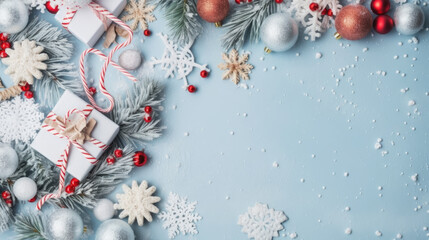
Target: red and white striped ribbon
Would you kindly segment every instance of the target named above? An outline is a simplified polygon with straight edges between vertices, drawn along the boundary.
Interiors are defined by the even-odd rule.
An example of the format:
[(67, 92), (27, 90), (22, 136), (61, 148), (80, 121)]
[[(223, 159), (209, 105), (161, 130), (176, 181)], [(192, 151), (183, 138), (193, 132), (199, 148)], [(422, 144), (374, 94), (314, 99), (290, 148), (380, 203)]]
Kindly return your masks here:
[[(80, 73), (83, 86), (87, 96), (92, 105), (99, 111), (105, 113), (112, 111), (114, 104), (114, 99), (106, 89), (105, 84), (105, 77), (107, 69), (110, 64), (117, 69), (128, 78), (135, 82), (138, 81), (133, 75), (113, 61), (112, 60), (113, 55), (116, 51), (129, 45), (133, 38), (133, 32), (130, 27), (107, 10), (95, 2), (91, 2), (87, 5), (92, 8), (99, 16), (103, 16), (109, 19), (123, 28), (128, 32), (128, 36), (126, 41), (114, 47), (107, 56), (97, 49), (91, 48), (85, 51), (81, 54), (80, 61)], [(102, 108), (98, 106), (94, 99), (88, 86), (85, 74), (85, 57), (90, 53), (96, 54), (101, 57), (105, 61), (102, 68), (99, 81), (99, 87), (102, 94), (107, 98), (109, 102), (109, 106), (106, 108)], [(68, 26), (72, 20), (76, 11), (69, 11), (66, 16), (63, 20), (62, 25), (68, 30)]]
[[(68, 122), (71, 115), (78, 114), (86, 120), (94, 108), (90, 105), (87, 105), (83, 110), (79, 110), (75, 108), (68, 111), (64, 118), (64, 123), (57, 120), (57, 115), (52, 112), (48, 114), (47, 119), (56, 122), (61, 130), (61, 132), (59, 132), (54, 128), (45, 123), (41, 126), (47, 131), (55, 136), (57, 136), (62, 139), (66, 138), (68, 140), (67, 145), (60, 159), (57, 164), (60, 168), (60, 172), (59, 187), (57, 192), (55, 193), (48, 194), (42, 197), (37, 204), (36, 209), (40, 210), (46, 201), (52, 198), (59, 198), (65, 186), (65, 179), (67, 168), (69, 153), (70, 149), (72, 145), (76, 147), (81, 153), (91, 164), (96, 164), (98, 160), (90, 154), (78, 143), (74, 140), (69, 139), (68, 137), (63, 135), (62, 133), (66, 128)], [(98, 140), (91, 137), (89, 141), (95, 145), (103, 150), (107, 148), (105, 144)]]

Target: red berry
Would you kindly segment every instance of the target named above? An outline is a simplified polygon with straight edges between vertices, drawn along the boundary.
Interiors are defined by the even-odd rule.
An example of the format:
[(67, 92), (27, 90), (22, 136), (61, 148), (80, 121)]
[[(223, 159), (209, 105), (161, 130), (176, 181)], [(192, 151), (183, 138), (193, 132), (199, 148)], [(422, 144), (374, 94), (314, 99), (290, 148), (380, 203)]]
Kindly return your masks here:
[(5, 203), (10, 207), (12, 207), (12, 202), (13, 204), (12, 199), (8, 198), (10, 199), (5, 199)]
[(236, 3), (239, 4), (242, 2), (239, 0), (235, 0)]
[(327, 8), (323, 9), (321, 13), (322, 15), (326, 15), (327, 13), (327, 9), (325, 9)]
[(147, 163), (148, 159), (147, 155), (142, 151), (137, 151), (133, 157), (133, 161), (135, 166), (139, 167), (143, 166)]
[(70, 185), (71, 185), (75, 187), (79, 186), (80, 182), (77, 178), (73, 178), (72, 180), (71, 178)]
[(97, 92), (97, 89), (94, 87), (90, 87), (89, 90), (90, 94), (93, 95)]
[(6, 42), (2, 42), (1, 47), (3, 49), (7, 49), (11, 47), (11, 44), (9, 42), (5, 41)]
[(195, 86), (193, 85), (189, 85), (188, 88), (187, 88), (190, 93), (193, 93), (197, 90)]
[(7, 199), (11, 197), (11, 195), (9, 191), (4, 191), (2, 194), (2, 198), (5, 199)]
[(27, 82), (24, 86), (21, 86), (21, 90), (25, 92), (30, 90), (30, 86)]
[(283, 2), (283, 0), (275, 0), (275, 2), (279, 4)]
[(207, 78), (208, 76), (208, 71), (204, 70), (203, 70), (200, 72), (200, 76), (203, 78)]
[(319, 8), (319, 4), (314, 2), (312, 2), (309, 6), (310, 10), (313, 11), (317, 11)]
[(149, 29), (145, 29), (147, 30), (144, 30), (144, 35), (146, 36), (150, 36), (151, 35), (151, 31)]
[(34, 98), (33, 97), (34, 95), (32, 91), (26, 91), (24, 94), (24, 96), (28, 99)]
[(75, 187), (71, 185), (67, 185), (65, 189), (65, 192), (69, 194), (76, 192), (75, 191)]
[(37, 196), (36, 196), (31, 199), (27, 201), (29, 202), (35, 202), (37, 200)]
[(3, 42), (8, 40), (8, 34), (4, 33), (0, 33), (0, 41), (4, 41)]
[(109, 156), (106, 160), (107, 164), (109, 165), (113, 165), (116, 161), (116, 160), (113, 156)]
[(7, 58), (8, 56), (8, 55), (5, 50), (0, 50), (0, 58)]
[(59, 10), (59, 8), (57, 4), (54, 8), (52, 5), (50, 1), (47, 1), (45, 5), (47, 10), (52, 14), (56, 14)]
[(150, 113), (152, 112), (152, 107), (150, 106), (145, 106), (144, 111), (149, 114)]
[(114, 155), (118, 158), (121, 158), (123, 156), (123, 152), (122, 149), (117, 149), (114, 151)]
[(148, 123), (152, 121), (152, 117), (150, 115), (146, 115), (144, 118), (144, 120), (147, 124)]
[(333, 13), (331, 9), (330, 8), (327, 12), (327, 15), (331, 17), (333, 16)]

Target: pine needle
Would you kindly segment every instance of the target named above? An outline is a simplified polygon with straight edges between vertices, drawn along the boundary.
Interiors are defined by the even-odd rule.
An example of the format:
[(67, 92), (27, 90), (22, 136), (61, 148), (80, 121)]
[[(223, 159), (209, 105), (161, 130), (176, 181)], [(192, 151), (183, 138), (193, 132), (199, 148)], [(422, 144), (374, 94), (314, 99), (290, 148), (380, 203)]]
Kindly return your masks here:
[(15, 218), (15, 231), (16, 235), (13, 239), (20, 240), (26, 240), (30, 239), (35, 240), (45, 240), (49, 239), (45, 225), (45, 220), (43, 215), (39, 212), (28, 212), (30, 211), (17, 215)]

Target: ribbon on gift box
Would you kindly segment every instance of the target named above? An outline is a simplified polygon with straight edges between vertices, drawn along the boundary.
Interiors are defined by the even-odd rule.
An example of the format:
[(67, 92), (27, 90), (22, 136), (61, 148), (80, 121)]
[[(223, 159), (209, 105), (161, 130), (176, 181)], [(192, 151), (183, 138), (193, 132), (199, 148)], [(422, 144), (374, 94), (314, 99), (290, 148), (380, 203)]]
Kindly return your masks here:
[(93, 129), (94, 129), (96, 122), (94, 119), (87, 119), (93, 109), (92, 105), (87, 105), (82, 111), (75, 108), (72, 109), (67, 112), (64, 118), (58, 116), (54, 113), (50, 112), (42, 124), (42, 128), (54, 135), (67, 140), (67, 144), (63, 154), (57, 164), (60, 169), (59, 187), (57, 193), (46, 194), (37, 204), (36, 208), (40, 210), (46, 201), (52, 198), (58, 198), (60, 197), (65, 186), (65, 175), (66, 175), (69, 152), (72, 145), (76, 147), (81, 153), (91, 164), (97, 164), (97, 159), (87, 152), (83, 146), (84, 142), (88, 141), (101, 149), (106, 149), (107, 147), (104, 143), (90, 136)]
[[(125, 42), (122, 43), (113, 48), (107, 56), (99, 50), (92, 48), (86, 50), (81, 54), (80, 61), (80, 73), (83, 86), (87, 96), (92, 105), (100, 112), (107, 113), (113, 110), (114, 104), (114, 99), (109, 92), (105, 89), (105, 77), (107, 69), (110, 64), (132, 81), (136, 82), (137, 80), (133, 75), (113, 61), (112, 58), (116, 51), (129, 45), (133, 38), (133, 32), (130, 27), (107, 10), (98, 4), (94, 2), (90, 2), (88, 5), (96, 14), (99, 19), (105, 23), (105, 18), (109, 19), (123, 28), (128, 32), (128, 36)], [(109, 106), (106, 108), (102, 108), (96, 103), (88, 86), (85, 74), (85, 68), (84, 64), (86, 55), (90, 53), (96, 54), (105, 61), (100, 74), (99, 85), (100, 90), (103, 95), (107, 98), (109, 102)], [(62, 22), (63, 27), (67, 29), (74, 16), (78, 10), (69, 10), (65, 16)]]

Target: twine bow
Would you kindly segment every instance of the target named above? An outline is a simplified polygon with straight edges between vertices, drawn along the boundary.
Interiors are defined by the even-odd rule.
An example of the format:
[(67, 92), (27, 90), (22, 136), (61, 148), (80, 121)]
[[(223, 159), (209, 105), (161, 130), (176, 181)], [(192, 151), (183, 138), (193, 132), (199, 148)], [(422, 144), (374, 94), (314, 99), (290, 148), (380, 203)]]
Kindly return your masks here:
[[(75, 119), (65, 122), (64, 119), (59, 116), (56, 117), (56, 121), (52, 120), (48, 118), (45, 119), (44, 123), (55, 129), (62, 135), (72, 141), (75, 141), (81, 145), (83, 145), (85, 141), (91, 140), (91, 134), (96, 124), (96, 120), (94, 119), (87, 120), (85, 116), (78, 115)], [(64, 130), (61, 130), (60, 124), (64, 126)]]

